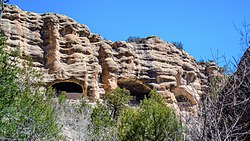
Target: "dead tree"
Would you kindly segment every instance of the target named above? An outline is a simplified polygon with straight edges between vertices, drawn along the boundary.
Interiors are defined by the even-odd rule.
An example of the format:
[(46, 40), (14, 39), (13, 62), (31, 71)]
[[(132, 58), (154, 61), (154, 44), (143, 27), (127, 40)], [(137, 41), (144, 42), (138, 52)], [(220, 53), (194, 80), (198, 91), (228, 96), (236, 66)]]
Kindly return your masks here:
[(250, 25), (244, 22), (243, 27), (244, 30), (240, 32), (242, 42), (247, 48), (240, 62), (237, 67), (237, 71), (233, 75), (229, 76), (216, 77), (210, 78), (209, 88), (207, 90), (202, 96), (199, 106), (199, 116), (195, 118), (191, 118), (186, 122), (187, 127), (185, 131), (186, 136), (185, 140), (200, 141), (229, 141), (250, 140), (250, 52), (249, 39), (248, 35), (250, 32)]

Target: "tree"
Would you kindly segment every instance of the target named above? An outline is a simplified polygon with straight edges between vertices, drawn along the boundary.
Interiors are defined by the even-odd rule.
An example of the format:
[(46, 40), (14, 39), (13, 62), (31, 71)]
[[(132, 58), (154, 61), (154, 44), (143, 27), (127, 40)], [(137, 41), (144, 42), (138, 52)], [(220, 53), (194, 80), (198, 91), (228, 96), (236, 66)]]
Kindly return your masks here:
[(235, 25), (236, 32), (237, 31), (240, 35), (240, 44), (242, 47), (244, 51), (249, 47), (250, 47), (250, 35), (249, 37), (250, 31), (250, 24), (246, 22), (245, 18), (242, 23), (242, 28), (240, 28)]
[[(130, 140), (142, 140), (149, 141), (153, 140), (157, 141), (176, 140), (182, 140), (183, 135), (181, 125), (173, 110), (166, 106), (166, 101), (154, 90), (150, 92), (150, 98), (147, 100), (146, 96), (139, 107), (131, 107), (127, 106), (129, 101), (129, 91), (125, 89), (117, 88), (109, 93), (107, 97), (103, 102), (98, 104), (96, 108), (95, 107), (91, 116), (92, 122), (94, 140), (117, 140), (121, 141)], [(114, 110), (117, 105), (119, 105), (117, 109), (118, 114), (114, 114)]]
[(119, 88), (119, 87), (107, 93), (106, 92), (104, 99), (104, 100), (101, 104), (100, 101), (94, 109), (91, 115), (93, 132), (92, 130), (94, 137), (94, 139), (107, 140), (111, 138), (113, 139), (117, 138), (117, 118), (118, 120), (120, 114), (125, 108), (128, 104), (131, 98), (130, 96), (130, 92), (124, 88)]
[(119, 88), (119, 87), (114, 90), (110, 92), (108, 92), (105, 96), (105, 100), (107, 104), (108, 109), (111, 111), (111, 114), (115, 122), (116, 122), (117, 119), (121, 111), (122, 111), (126, 104), (129, 104), (130, 98), (131, 100), (130, 91), (124, 88)]
[[(42, 74), (37, 70), (31, 67), (31, 62), (27, 61), (21, 61), (19, 56), (20, 52), (16, 51), (9, 53), (6, 52), (6, 38), (1, 32), (0, 37), (0, 140), (58, 140), (60, 137), (59, 132), (59, 128), (57, 124), (57, 118), (54, 111), (53, 106), (53, 100), (51, 99), (54, 92), (50, 90), (46, 90), (42, 87), (41, 78)], [(18, 66), (21, 62), (22, 67)]]
[(173, 45), (178, 49), (182, 51), (183, 50), (183, 46), (182, 42), (178, 41), (176, 42), (172, 42)]
[(174, 111), (167, 106), (166, 103), (162, 97), (154, 90), (150, 92), (150, 97), (149, 99), (145, 98), (144, 99), (141, 104), (139, 109), (131, 108), (127, 108), (119, 118), (118, 130), (120, 140), (133, 140), (154, 141), (164, 141), (173, 140), (177, 141), (183, 139), (182, 129), (181, 124), (178, 119), (175, 115)]
[[(238, 77), (233, 75), (233, 76), (216, 77), (211, 80), (207, 93), (203, 95), (201, 100), (199, 104), (199, 117), (190, 117), (189, 120), (186, 116), (185, 128), (185, 132), (186, 136), (185, 140), (196, 141), (212, 141), (210, 140), (219, 141), (233, 141), (244, 140), (248, 136), (250, 132), (249, 125), (249, 119), (247, 120), (247, 113), (249, 109), (249, 102), (250, 104), (249, 96), (245, 97), (249, 94), (250, 83), (245, 83), (241, 77), (240, 80), (242, 83), (240, 85)], [(242, 73), (244, 80), (247, 76), (249, 79), (249, 72), (246, 76), (246, 73)], [(249, 91), (246, 93), (240, 93), (243, 92), (239, 88), (243, 86), (245, 91)]]
[(128, 42), (132, 42), (140, 44), (141, 43), (145, 43), (146, 38), (142, 38), (137, 36), (129, 36), (127, 40), (125, 41)]
[(58, 116), (58, 124), (62, 126), (62, 133), (66, 139), (71, 140), (84, 141), (88, 141), (92, 140), (93, 134), (91, 133), (89, 128), (92, 128), (90, 120), (91, 120), (90, 115), (91, 117), (92, 110), (91, 106), (86, 102), (84, 98), (83, 98), (76, 102), (72, 102), (72, 101), (66, 99), (65, 94), (64, 96), (60, 98), (61, 94), (58, 99), (59, 103), (55, 104), (55, 109)]
[(242, 46), (246, 50), (238, 65), (236, 71), (230, 75), (226, 74), (224, 76), (214, 77), (209, 79), (209, 86), (206, 92), (202, 96), (199, 106), (199, 116), (196, 118), (192, 117), (188, 120), (186, 120), (186, 140), (198, 141), (202, 140), (207, 141), (213, 140), (218, 141), (227, 141), (250, 140), (250, 88), (249, 77), (250, 79), (250, 50), (249, 41), (250, 25), (245, 22), (244, 20), (242, 29), (236, 28), (240, 35), (241, 36), (240, 41)]

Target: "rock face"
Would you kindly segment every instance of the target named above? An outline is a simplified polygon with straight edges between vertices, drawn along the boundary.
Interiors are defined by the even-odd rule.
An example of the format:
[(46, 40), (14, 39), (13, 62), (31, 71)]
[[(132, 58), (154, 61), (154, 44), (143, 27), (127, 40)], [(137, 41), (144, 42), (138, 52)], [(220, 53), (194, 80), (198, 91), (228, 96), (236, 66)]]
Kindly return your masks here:
[[(92, 101), (102, 98), (105, 92), (113, 89), (119, 86), (129, 89), (135, 100), (138, 101), (149, 94), (150, 90), (155, 89), (164, 97), (167, 99), (169, 105), (183, 112), (187, 111), (195, 112), (200, 96), (206, 89), (209, 78), (221, 72), (215, 63), (202, 63), (198, 64), (193, 57), (183, 50), (177, 49), (172, 43), (165, 42), (157, 36), (146, 37), (141, 43), (119, 41), (115, 42), (104, 40), (101, 36), (91, 33), (89, 29), (86, 25), (80, 24), (68, 17), (54, 13), (40, 14), (23, 11), (15, 6), (7, 5), (4, 12), (1, 27), (9, 38), (8, 42), (11, 50), (19, 46), (24, 56), (31, 56), (33, 59), (33, 66), (40, 69), (45, 73), (45, 81), (49, 87), (57, 83), (56, 89), (60, 89), (74, 93), (79, 92), (90, 97)], [(76, 90), (74, 86), (67, 86), (68, 83), (81, 86), (82, 90)]]

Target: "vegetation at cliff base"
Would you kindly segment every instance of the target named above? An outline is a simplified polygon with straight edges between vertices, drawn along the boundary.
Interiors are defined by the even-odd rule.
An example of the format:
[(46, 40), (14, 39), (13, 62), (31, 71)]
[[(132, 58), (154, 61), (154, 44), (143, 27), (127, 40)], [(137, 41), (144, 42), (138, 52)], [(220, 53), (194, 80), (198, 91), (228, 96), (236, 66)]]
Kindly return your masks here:
[[(138, 107), (131, 107), (127, 106), (129, 103), (129, 91), (125, 89), (117, 88), (110, 93), (108, 97), (104, 100), (103, 104), (99, 104), (94, 110), (92, 114), (92, 121), (94, 129), (94, 135), (96, 139), (107, 140), (113, 139), (117, 140), (126, 141), (128, 140), (135, 141), (141, 140), (146, 141), (150, 141), (154, 140), (159, 141), (176, 140), (174, 141), (183, 140), (182, 127), (180, 122), (175, 115), (174, 111), (167, 106), (165, 101), (154, 89), (150, 93), (150, 98), (144, 98), (141, 103)], [(114, 114), (114, 109), (117, 109), (118, 114)], [(119, 108), (114, 108), (114, 105), (119, 105)], [(118, 96), (120, 98), (114, 98)]]
[[(6, 38), (2, 32), (0, 35), (0, 140), (58, 140), (60, 136), (59, 135), (60, 130), (57, 124), (57, 118), (53, 106), (52, 107), (53, 102), (52, 97), (53, 91), (49, 90), (44, 90), (41, 82), (42, 74), (38, 71), (31, 67), (31, 63), (29, 61), (25, 62), (20, 60), (20, 52), (15, 49), (9, 53), (6, 52)], [(23, 64), (21, 68), (19, 64)]]

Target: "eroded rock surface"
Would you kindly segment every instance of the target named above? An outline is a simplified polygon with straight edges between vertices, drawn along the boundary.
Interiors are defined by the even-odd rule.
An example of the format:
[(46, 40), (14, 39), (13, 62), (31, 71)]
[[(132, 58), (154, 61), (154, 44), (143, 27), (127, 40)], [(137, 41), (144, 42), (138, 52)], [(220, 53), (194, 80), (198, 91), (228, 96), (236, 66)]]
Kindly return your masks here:
[(167, 100), (169, 105), (177, 109), (178, 111), (195, 113), (196, 107), (201, 95), (206, 89), (209, 78), (221, 72), (215, 63), (204, 63), (198, 64), (195, 59), (183, 50), (177, 49), (173, 44), (163, 41), (160, 37), (152, 36), (146, 38), (140, 43), (119, 41), (115, 42), (105, 40), (100, 36), (91, 32), (87, 26), (79, 23), (68, 17), (62, 15), (51, 13), (43, 14), (39, 14), (31, 12), (26, 12), (15, 6), (8, 5), (5, 9), (2, 20), (1, 27), (9, 38), (8, 40), (10, 49), (20, 48), (24, 56), (31, 56), (34, 61), (33, 66), (42, 70), (45, 74), (45, 81), (49, 86), (56, 83), (65, 82), (73, 82), (80, 85), (83, 90), (83, 94), (89, 96), (91, 100), (101, 99), (106, 92), (119, 86), (128, 88), (137, 101), (149, 93), (150, 90), (155, 89)]

